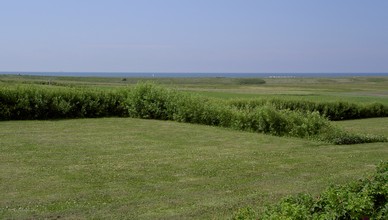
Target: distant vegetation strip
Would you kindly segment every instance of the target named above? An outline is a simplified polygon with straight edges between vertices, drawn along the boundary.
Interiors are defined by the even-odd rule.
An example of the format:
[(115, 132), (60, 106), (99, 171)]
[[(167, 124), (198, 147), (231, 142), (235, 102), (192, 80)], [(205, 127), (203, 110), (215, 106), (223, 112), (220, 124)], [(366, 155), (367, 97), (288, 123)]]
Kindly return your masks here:
[(370, 177), (358, 181), (354, 181), (346, 185), (332, 186), (323, 192), (319, 197), (315, 198), (308, 194), (300, 194), (296, 196), (290, 196), (283, 199), (278, 203), (269, 207), (261, 214), (256, 213), (251, 207), (243, 208), (236, 212), (232, 219), (236, 220), (271, 219), (349, 219), (388, 219), (388, 162), (386, 161), (379, 164), (375, 172)]
[(197, 85), (206, 86), (212, 86), (216, 85), (221, 86), (234, 86), (245, 85), (254, 86), (266, 84), (266, 80), (259, 78), (241, 78), (219, 77), (206, 77), (184, 78), (180, 77), (174, 78), (163, 78), (151, 77), (147, 78), (129, 77), (125, 78), (111, 77), (72, 77), (50, 76), (39, 76), (25, 75), (21, 76), (15, 75), (0, 75), (0, 83), (11, 84), (25, 84), (48, 85), (64, 86), (95, 85), (102, 85), (106, 84), (122, 86), (133, 84), (136, 84), (140, 82), (157, 82), (161, 84), (172, 85), (186, 85), (199, 86)]
[[(388, 141), (384, 136), (359, 135), (346, 132), (332, 125), (328, 119), (317, 111), (312, 111), (305, 109), (282, 108), (271, 102), (252, 105), (239, 102), (232, 103), (224, 100), (207, 98), (170, 89), (151, 83), (139, 83), (134, 88), (105, 90), (97, 89), (33, 86), (4, 87), (0, 89), (0, 120), (20, 120), (43, 119), (78, 118), (108, 117), (112, 116), (121, 117), (130, 117), (150, 119), (166, 120), (224, 127), (245, 131), (260, 132), (280, 136), (287, 136), (319, 140), (337, 144), (350, 144)], [(343, 115), (346, 111), (339, 110)]]

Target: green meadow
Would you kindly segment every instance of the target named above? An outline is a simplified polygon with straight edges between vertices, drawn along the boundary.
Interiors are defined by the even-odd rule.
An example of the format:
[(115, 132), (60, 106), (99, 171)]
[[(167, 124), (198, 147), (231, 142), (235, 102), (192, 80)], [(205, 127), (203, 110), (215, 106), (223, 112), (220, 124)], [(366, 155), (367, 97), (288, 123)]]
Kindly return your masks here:
[[(261, 213), (266, 205), (275, 203), (285, 196), (307, 193), (317, 196), (330, 185), (343, 184), (368, 176), (379, 162), (388, 158), (388, 142), (381, 142), (346, 145), (337, 145), (319, 140), (289, 136), (278, 136), (250, 130), (239, 130), (231, 127), (139, 118), (112, 116), (108, 117), (37, 120), (0, 120), (0, 218), (7, 219), (230, 219), (239, 208), (250, 207)], [(135, 88), (139, 81), (155, 81), (163, 87), (176, 90), (181, 93), (221, 101), (271, 99), (322, 102), (333, 102), (342, 101), (363, 105), (378, 103), (388, 106), (388, 77), (332, 78), (328, 79), (308, 78), (245, 80), (229, 78), (164, 78), (156, 79), (20, 76), (0, 75), (0, 87), (15, 89), (32, 87), (41, 88), (45, 91), (61, 89), (91, 89), (105, 92)], [(375, 117), (353, 120), (329, 121), (332, 125), (347, 132), (365, 135), (388, 136), (388, 117)]]

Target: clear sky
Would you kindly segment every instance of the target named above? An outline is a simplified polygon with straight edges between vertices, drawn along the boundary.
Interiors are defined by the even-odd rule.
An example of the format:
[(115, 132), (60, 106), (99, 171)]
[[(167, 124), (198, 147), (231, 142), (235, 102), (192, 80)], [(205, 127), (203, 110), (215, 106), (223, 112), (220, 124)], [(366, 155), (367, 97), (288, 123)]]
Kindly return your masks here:
[(388, 0), (0, 0), (0, 71), (15, 71), (136, 72), (242, 72), (249, 73), (286, 72), (388, 72)]

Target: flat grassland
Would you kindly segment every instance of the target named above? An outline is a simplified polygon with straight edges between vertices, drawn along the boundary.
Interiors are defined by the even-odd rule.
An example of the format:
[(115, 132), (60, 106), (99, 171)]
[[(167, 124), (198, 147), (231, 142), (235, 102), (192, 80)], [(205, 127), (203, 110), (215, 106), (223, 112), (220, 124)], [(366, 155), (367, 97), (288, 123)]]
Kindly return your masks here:
[[(101, 118), (97, 119), (83, 119), (36, 121), (0, 121), (0, 219), (40, 219), (45, 218), (88, 219), (93, 218), (138, 219), (228, 219), (240, 207), (250, 206), (260, 211), (265, 204), (272, 203), (284, 196), (304, 192), (316, 195), (331, 184), (339, 184), (367, 176), (379, 161), (388, 159), (388, 143), (380, 143), (349, 145), (334, 145), (295, 138), (279, 137), (215, 127), (163, 121), (122, 118)], [(388, 77), (375, 78), (291, 79), (265, 79), (265, 84), (243, 85), (234, 79), (159, 79), (160, 83), (182, 90), (208, 96), (224, 98), (252, 98), (273, 97), (314, 100), (337, 100), (366, 103), (373, 102), (388, 103)], [(141, 79), (93, 78), (60, 78), (13, 76), (0, 76), (0, 85), (15, 85), (32, 83), (62, 86), (92, 86), (104, 89), (131, 85)], [(373, 134), (388, 135), (388, 118), (367, 119), (332, 122), (348, 130)]]

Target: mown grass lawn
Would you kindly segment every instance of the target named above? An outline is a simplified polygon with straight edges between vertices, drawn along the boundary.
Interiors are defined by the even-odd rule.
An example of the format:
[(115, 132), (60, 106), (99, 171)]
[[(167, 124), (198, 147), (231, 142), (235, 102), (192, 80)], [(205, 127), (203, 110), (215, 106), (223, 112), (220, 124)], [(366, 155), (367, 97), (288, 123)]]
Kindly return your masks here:
[[(212, 127), (172, 122), (123, 118), (104, 118), (50, 121), (0, 121), (0, 218), (23, 219), (61, 218), (72, 219), (106, 218), (123, 219), (127, 218), (142, 219), (222, 219), (229, 218), (238, 207), (251, 206), (259, 210), (264, 204), (277, 201), (280, 197), (301, 192), (317, 194), (329, 185), (343, 183), (366, 176), (380, 160), (388, 158), (388, 148), (387, 143), (336, 146), (293, 138), (284, 138)], [(352, 121), (341, 126), (359, 126), (366, 130), (368, 126)], [(388, 118), (379, 119), (388, 123)], [(368, 127), (374, 127), (372, 121)]]
[(368, 118), (370, 119), (352, 120), (338, 121), (334, 123), (348, 131), (357, 133), (370, 134), (381, 135), (388, 136), (388, 122), (387, 118)]

